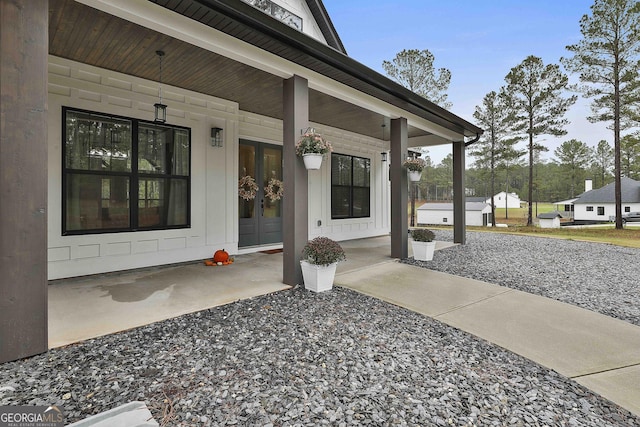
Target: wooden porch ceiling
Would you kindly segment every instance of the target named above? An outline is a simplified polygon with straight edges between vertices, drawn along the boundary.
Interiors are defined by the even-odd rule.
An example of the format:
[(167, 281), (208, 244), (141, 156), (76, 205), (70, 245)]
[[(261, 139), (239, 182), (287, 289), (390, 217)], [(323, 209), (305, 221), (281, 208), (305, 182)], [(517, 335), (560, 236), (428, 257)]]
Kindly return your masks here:
[[(241, 110), (279, 119), (283, 119), (283, 82), (282, 78), (133, 23), (71, 0), (49, 0), (49, 52), (53, 55), (153, 81), (159, 81), (159, 61), (155, 52), (162, 49), (165, 53), (163, 60), (163, 83), (239, 103)], [(385, 120), (383, 116), (315, 90), (310, 90), (310, 121), (377, 138), (382, 136), (381, 126)], [(423, 131), (410, 127), (409, 136), (428, 135)]]

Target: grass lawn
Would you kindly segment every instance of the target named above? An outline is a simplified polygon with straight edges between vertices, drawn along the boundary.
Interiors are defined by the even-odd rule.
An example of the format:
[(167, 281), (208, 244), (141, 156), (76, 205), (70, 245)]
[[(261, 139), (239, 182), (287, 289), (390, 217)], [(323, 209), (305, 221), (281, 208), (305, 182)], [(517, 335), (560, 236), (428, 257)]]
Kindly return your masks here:
[[(496, 207), (496, 223), (508, 224), (510, 226), (520, 225), (525, 226), (527, 222), (528, 209), (527, 207), (521, 208), (511, 208), (509, 209)], [(552, 212), (555, 210), (555, 206), (550, 203), (539, 202), (539, 203), (533, 205), (532, 212), (534, 219), (541, 213)]]
[(469, 231), (497, 232), (511, 234), (519, 234), (553, 238), (557, 238), (580, 241), (607, 243), (615, 245), (627, 247), (640, 248), (640, 227), (630, 227), (620, 230), (616, 230), (612, 224), (611, 226), (607, 226), (586, 228), (571, 228), (549, 229), (543, 229), (536, 227), (516, 226), (505, 228), (467, 227)]

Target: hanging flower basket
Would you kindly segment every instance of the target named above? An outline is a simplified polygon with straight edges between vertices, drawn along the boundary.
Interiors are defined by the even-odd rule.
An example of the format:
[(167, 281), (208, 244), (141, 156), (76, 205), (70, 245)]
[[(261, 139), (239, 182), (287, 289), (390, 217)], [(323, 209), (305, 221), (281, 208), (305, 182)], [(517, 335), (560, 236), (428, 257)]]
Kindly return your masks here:
[(408, 173), (408, 175), (409, 181), (414, 182), (416, 182), (420, 181), (421, 177), (421, 171), (413, 171), (409, 170)]
[(249, 201), (255, 199), (257, 192), (259, 188), (254, 178), (248, 175), (246, 175), (239, 179), (238, 186), (238, 193), (239, 197), (246, 201)]
[(270, 178), (268, 185), (264, 188), (265, 196), (269, 198), (272, 202), (277, 201), (282, 199), (284, 193), (283, 182), (275, 178)]
[(303, 159), (306, 169), (311, 170), (316, 170), (320, 169), (322, 162), (323, 158), (323, 154), (309, 153), (303, 155)]
[(407, 169), (409, 180), (413, 182), (420, 181), (422, 170), (426, 167), (426, 163), (424, 159), (420, 158), (408, 158), (402, 165)]
[(319, 169), (322, 161), (323, 155), (333, 151), (332, 145), (313, 129), (310, 129), (303, 134), (296, 144), (296, 155), (303, 157), (305, 164), (306, 169)]

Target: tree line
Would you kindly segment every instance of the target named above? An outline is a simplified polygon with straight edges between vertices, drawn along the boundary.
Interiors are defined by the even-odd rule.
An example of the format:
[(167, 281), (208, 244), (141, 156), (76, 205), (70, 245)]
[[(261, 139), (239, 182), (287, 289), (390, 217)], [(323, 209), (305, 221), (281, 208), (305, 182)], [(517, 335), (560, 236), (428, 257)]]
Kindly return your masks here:
[[(475, 161), (467, 176), (467, 187), (470, 193), (495, 194), (500, 191), (514, 192), (527, 201), (555, 201), (576, 196), (584, 190), (582, 183), (588, 174), (596, 187), (615, 181), (616, 228), (622, 228), (621, 176), (640, 178), (640, 63), (640, 2), (632, 0), (594, 0), (589, 14), (584, 14), (580, 21), (581, 41), (565, 47), (570, 55), (559, 59), (559, 64), (545, 64), (540, 57), (529, 55), (505, 76), (505, 85), (485, 95), (473, 114), (476, 123), (486, 131), (469, 151)], [(445, 94), (452, 75), (446, 68), (435, 70), (433, 55), (427, 50), (403, 50), (392, 62), (384, 61), (383, 66), (388, 75), (415, 92), (445, 108), (451, 108)], [(566, 136), (567, 112), (577, 99), (577, 93), (591, 100), (591, 114), (588, 121), (608, 123), (612, 132), (613, 145), (601, 140), (595, 148), (570, 138), (554, 151), (556, 161), (542, 162), (540, 153), (547, 151), (543, 136)], [(442, 200), (451, 194), (451, 158), (446, 158), (437, 167), (429, 163), (419, 187), (424, 198)], [(532, 203), (528, 204), (527, 224), (532, 225)], [(569, 85), (570, 73), (578, 78), (579, 84)], [(492, 214), (495, 222), (495, 205)]]

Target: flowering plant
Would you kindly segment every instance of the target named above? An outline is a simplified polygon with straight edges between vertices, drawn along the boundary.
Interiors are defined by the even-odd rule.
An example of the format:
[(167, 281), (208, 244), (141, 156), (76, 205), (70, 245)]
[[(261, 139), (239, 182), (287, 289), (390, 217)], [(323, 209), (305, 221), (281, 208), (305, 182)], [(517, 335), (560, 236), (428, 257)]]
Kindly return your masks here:
[(411, 229), (410, 232), (412, 239), (417, 242), (432, 242), (435, 238), (435, 234), (430, 230), (422, 228), (418, 228), (414, 229)]
[(404, 167), (411, 171), (415, 171), (420, 172), (426, 167), (426, 163), (424, 159), (420, 158), (408, 158), (403, 164)]
[(268, 197), (271, 201), (275, 201), (280, 200), (283, 196), (284, 192), (283, 183), (282, 181), (275, 178), (270, 178), (268, 185), (264, 189), (266, 197)]
[(312, 129), (302, 135), (296, 144), (296, 153), (298, 156), (302, 156), (305, 154), (325, 154), (329, 152), (333, 151), (331, 143), (324, 139), (321, 135), (316, 133)]
[(239, 179), (238, 186), (238, 196), (247, 201), (255, 199), (257, 192), (259, 188), (254, 178), (248, 175), (246, 175)]
[(338, 243), (326, 237), (317, 237), (307, 242), (301, 254), (305, 260), (311, 264), (327, 266), (345, 260), (346, 256), (344, 251)]

